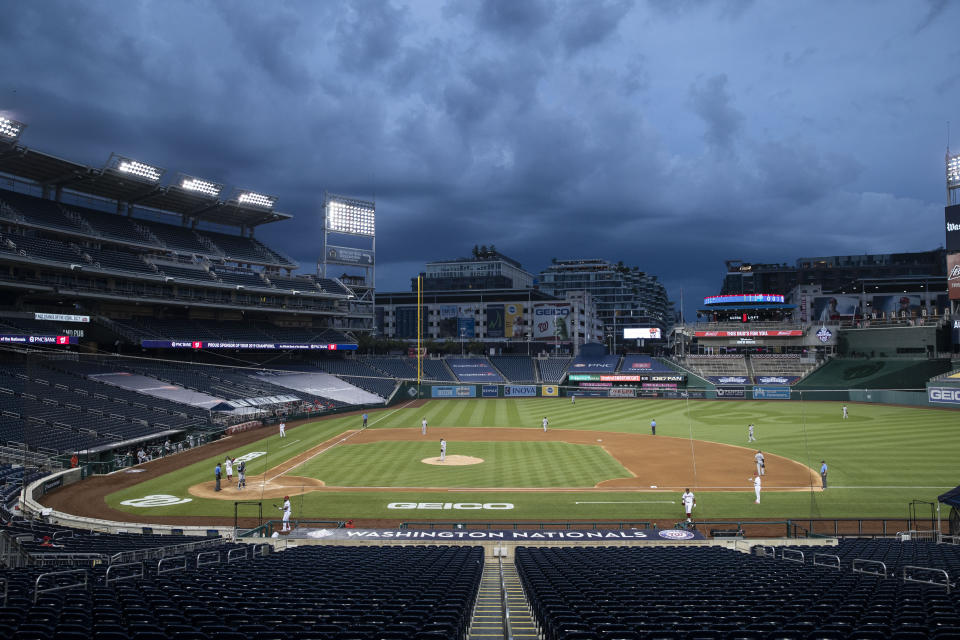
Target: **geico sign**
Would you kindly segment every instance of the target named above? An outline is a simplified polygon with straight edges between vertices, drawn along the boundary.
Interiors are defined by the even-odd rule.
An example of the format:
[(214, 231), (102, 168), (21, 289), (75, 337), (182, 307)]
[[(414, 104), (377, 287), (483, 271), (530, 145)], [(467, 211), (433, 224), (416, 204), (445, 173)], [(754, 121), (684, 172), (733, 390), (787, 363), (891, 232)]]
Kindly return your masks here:
[(929, 400), (932, 402), (955, 403), (960, 404), (960, 388), (929, 388)]
[(536, 308), (534, 312), (536, 316), (566, 316), (570, 314), (569, 308), (563, 307), (550, 307), (546, 308)]
[(418, 503), (408, 502), (394, 502), (387, 505), (387, 509), (418, 509), (441, 510), (513, 510), (515, 506), (511, 503), (452, 503), (448, 502), (444, 503), (436, 502), (429, 503), (423, 502)]

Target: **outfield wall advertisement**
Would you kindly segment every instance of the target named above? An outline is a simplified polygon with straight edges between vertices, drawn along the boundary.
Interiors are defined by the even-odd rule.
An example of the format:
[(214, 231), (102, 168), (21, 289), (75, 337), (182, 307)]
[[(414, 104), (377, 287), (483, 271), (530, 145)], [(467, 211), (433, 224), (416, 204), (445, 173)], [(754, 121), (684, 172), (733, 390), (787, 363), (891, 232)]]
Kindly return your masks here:
[(744, 399), (746, 395), (744, 387), (718, 387), (716, 389), (717, 398), (733, 398)]
[(503, 388), (503, 393), (504, 397), (536, 397), (537, 393), (536, 385), (505, 385)]
[(960, 405), (960, 388), (956, 387), (928, 387), (928, 399), (931, 403), (955, 405), (956, 406)]
[(753, 399), (764, 399), (789, 400), (791, 396), (791, 392), (790, 387), (772, 386), (753, 386)]
[(481, 391), (482, 397), (487, 398), (494, 398), (499, 397), (498, 388), (496, 385), (483, 385)]
[(474, 398), (477, 394), (477, 390), (475, 385), (444, 385), (440, 386), (431, 386), (431, 397), (436, 398)]

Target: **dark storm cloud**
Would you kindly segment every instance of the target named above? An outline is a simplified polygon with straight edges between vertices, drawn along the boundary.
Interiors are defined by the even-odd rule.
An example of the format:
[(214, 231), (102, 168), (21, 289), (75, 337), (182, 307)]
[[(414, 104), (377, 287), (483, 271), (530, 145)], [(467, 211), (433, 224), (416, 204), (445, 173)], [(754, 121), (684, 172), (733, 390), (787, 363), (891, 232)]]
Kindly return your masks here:
[(661, 278), (675, 297), (682, 286), (688, 303), (719, 288), (725, 258), (792, 263), (799, 256), (929, 249), (942, 242), (943, 131), (960, 103), (960, 76), (946, 63), (958, 50), (952, 30), (959, 10), (949, 2), (808, 3), (801, 12), (780, 3), (712, 1), (422, 1), (162, 3), (50, 2), (18, 4), (16, 20), (0, 21), (0, 110), (29, 123), (23, 144), (97, 166), (114, 150), (164, 167), (278, 195), (280, 209), (296, 218), (259, 229), (257, 235), (312, 269), (318, 255), (323, 190), (376, 200), (378, 208), (378, 286), (402, 290), (427, 260), (468, 254), (474, 244), (493, 244), (537, 272), (555, 258), (599, 257), (634, 265)]

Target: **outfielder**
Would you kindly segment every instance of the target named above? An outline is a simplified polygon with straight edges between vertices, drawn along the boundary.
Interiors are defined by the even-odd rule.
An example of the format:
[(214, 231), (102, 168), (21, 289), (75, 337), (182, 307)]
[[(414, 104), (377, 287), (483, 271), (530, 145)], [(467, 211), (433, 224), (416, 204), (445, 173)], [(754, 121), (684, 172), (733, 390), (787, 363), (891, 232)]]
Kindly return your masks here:
[(285, 422), (281, 421), (279, 425), (279, 436), (282, 438), (286, 437), (285, 436)]
[(755, 434), (755, 428), (753, 424), (748, 425), (748, 443), (756, 441)]
[(574, 405), (575, 405), (575, 400), (576, 396), (575, 395), (571, 395), (571, 404)]
[(277, 508), (283, 512), (282, 521), (282, 527), (281, 531), (285, 533), (291, 531), (289, 521), (291, 513), (291, 506), (289, 496), (284, 496), (284, 501), (282, 507)]
[(447, 446), (445, 439), (440, 439), (440, 463), (445, 461), (446, 450)]
[(548, 428), (548, 420), (546, 416), (545, 416), (542, 421), (542, 427), (544, 432), (547, 432)]
[(755, 504), (760, 504), (761, 481), (762, 483), (759, 473), (752, 478), (748, 478), (748, 480), (752, 480), (756, 497)]
[(421, 426), (421, 434), (425, 436), (427, 433), (427, 420), (425, 417), (422, 419)]
[(691, 522), (692, 510), (696, 503), (694, 493), (687, 488), (681, 497), (681, 501), (684, 506), (687, 522)]
[(764, 456), (760, 450), (758, 450), (754, 457), (756, 462), (757, 472), (757, 476), (765, 475), (765, 461)]
[(848, 409), (847, 405), (843, 405), (842, 410), (842, 419), (848, 419)]

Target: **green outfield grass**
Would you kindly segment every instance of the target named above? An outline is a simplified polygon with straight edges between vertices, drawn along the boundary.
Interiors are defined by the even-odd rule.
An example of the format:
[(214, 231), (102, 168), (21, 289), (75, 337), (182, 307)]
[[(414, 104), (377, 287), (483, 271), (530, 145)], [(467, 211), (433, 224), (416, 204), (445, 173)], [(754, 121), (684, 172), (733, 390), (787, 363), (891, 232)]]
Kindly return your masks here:
[[(650, 419), (657, 419), (657, 434), (747, 446), (747, 424), (756, 424), (757, 447), (818, 469), (821, 458), (830, 464), (830, 489), (825, 492), (764, 492), (761, 505), (753, 504), (752, 492), (701, 492), (695, 514), (699, 518), (904, 517), (910, 499), (930, 499), (959, 483), (955, 453), (960, 450), (960, 412), (892, 406), (850, 404), (850, 419), (841, 420), (841, 403), (773, 401), (706, 401), (579, 398), (575, 406), (563, 398), (434, 400), (419, 408), (391, 408), (370, 412), (370, 428), (419, 428), (420, 419), (427, 417), (432, 437), (444, 427), (524, 427), (536, 430), (546, 415), (552, 428), (648, 433)], [(318, 492), (294, 499), (295, 517), (333, 518), (472, 519), (550, 520), (565, 519), (637, 519), (678, 517), (680, 510), (675, 492), (538, 493), (489, 493), (456, 491), (470, 486), (543, 487), (577, 484), (593, 486), (599, 473), (614, 478), (625, 471), (608, 456), (582, 453), (558, 459), (552, 443), (456, 443), (456, 453), (484, 458), (490, 462), (474, 467), (427, 467), (418, 460), (438, 454), (435, 441), (428, 444), (403, 442), (337, 446), (296, 470), (338, 485), (383, 486), (383, 477), (393, 486), (448, 486), (455, 491), (343, 493)], [(231, 501), (194, 499), (184, 504), (146, 509), (121, 506), (121, 501), (154, 493), (188, 497), (187, 487), (211, 479), (215, 459), (204, 462), (108, 496), (110, 506), (141, 514), (234, 515)], [(290, 430), (285, 441), (273, 436), (236, 452), (268, 451), (247, 465), (252, 475), (347, 429), (360, 427), (357, 415), (324, 420)], [(513, 503), (512, 510), (477, 510), (387, 509), (389, 503)], [(564, 445), (568, 448), (602, 452), (598, 447)], [(237, 499), (257, 499), (254, 491), (236, 495)], [(448, 471), (454, 472), (448, 482), (437, 481)], [(493, 454), (474, 453), (488, 446)]]
[(295, 474), (323, 480), (327, 485), (359, 487), (441, 487), (460, 488), (483, 487), (593, 487), (596, 483), (612, 478), (630, 477), (630, 473), (599, 446), (578, 445), (558, 442), (458, 442), (449, 446), (448, 453), (481, 458), (483, 463), (466, 466), (439, 466), (424, 464), (420, 460), (438, 456), (438, 443), (432, 442), (386, 442), (339, 446), (299, 467)]

